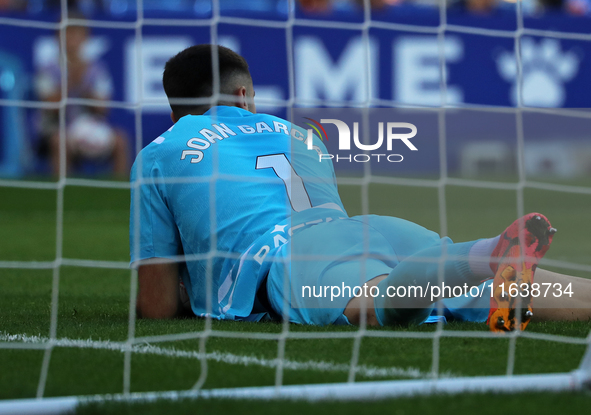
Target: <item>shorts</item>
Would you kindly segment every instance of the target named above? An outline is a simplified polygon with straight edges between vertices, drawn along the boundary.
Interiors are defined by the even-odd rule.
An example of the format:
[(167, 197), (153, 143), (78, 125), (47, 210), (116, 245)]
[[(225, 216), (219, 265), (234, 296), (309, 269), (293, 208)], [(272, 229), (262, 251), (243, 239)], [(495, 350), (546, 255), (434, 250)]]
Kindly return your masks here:
[[(387, 216), (365, 215), (325, 222), (294, 232), (289, 242), (282, 246), (268, 274), (267, 285), (268, 300), (275, 313), (282, 316), (284, 307), (288, 308), (289, 320), (294, 323), (318, 325), (339, 324), (346, 324), (347, 320), (343, 314), (344, 309), (352, 297), (364, 283), (378, 276), (389, 273), (403, 259), (424, 249), (442, 243), (439, 235), (417, 224), (401, 219)], [(335, 297), (337, 291), (334, 287), (338, 287), (341, 292)]]

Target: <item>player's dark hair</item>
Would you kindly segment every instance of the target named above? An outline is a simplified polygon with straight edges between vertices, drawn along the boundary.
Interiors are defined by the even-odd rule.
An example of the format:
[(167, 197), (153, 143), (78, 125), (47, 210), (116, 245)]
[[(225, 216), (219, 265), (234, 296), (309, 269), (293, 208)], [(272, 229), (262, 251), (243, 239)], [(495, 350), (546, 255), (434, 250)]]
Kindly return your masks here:
[[(244, 58), (226, 47), (203, 44), (189, 47), (173, 57), (166, 63), (163, 75), (163, 86), (169, 102), (176, 98), (204, 98), (213, 96), (213, 80), (212, 47), (217, 49), (220, 86), (219, 93), (230, 95), (234, 92), (235, 82), (240, 76), (250, 80), (250, 74), (247, 62)], [(177, 118), (192, 113), (200, 113), (211, 107), (211, 103), (181, 104), (170, 103), (171, 108)], [(224, 104), (220, 100), (219, 104)]]

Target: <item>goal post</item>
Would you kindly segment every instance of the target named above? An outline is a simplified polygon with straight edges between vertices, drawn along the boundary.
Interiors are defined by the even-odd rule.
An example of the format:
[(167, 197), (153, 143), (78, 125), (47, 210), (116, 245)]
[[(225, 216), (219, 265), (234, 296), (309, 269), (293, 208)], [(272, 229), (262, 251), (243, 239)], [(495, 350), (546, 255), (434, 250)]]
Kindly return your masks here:
[(78, 405), (96, 402), (123, 402), (130, 403), (139, 402), (144, 403), (160, 400), (213, 399), (301, 400), (310, 402), (331, 401), (378, 400), (405, 397), (440, 395), (444, 394), (485, 393), (564, 392), (589, 391), (591, 387), (591, 347), (588, 347), (580, 367), (571, 373), (501, 376), (488, 376), (445, 379), (432, 379), (324, 384), (231, 388), (139, 393), (113, 395), (45, 398), (41, 399), (25, 399), (0, 402), (0, 415), (9, 414), (65, 414), (74, 411)]

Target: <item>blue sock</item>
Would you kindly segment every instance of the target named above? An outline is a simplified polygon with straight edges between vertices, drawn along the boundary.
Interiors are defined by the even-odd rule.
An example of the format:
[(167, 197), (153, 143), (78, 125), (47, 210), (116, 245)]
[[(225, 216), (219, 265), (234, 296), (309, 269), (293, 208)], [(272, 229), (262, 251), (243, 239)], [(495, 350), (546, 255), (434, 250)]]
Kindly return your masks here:
[[(379, 294), (374, 300), (374, 306), (378, 322), (382, 325), (404, 324), (421, 324), (430, 315), (432, 302), (430, 287), (440, 286), (439, 279), (440, 258), (442, 257), (445, 248), (447, 256), (452, 257), (443, 263), (443, 280), (446, 286), (463, 286), (467, 283), (468, 287), (480, 284), (481, 278), (472, 272), (469, 262), (469, 255), (470, 249), (477, 241), (454, 244), (448, 238), (444, 238), (441, 245), (427, 248), (401, 261), (391, 272), (387, 277), (378, 284)], [(410, 286), (421, 287), (426, 296), (414, 295), (405, 297), (382, 295), (386, 294), (389, 287), (409, 287)], [(390, 292), (394, 292), (392, 288), (390, 288)]]

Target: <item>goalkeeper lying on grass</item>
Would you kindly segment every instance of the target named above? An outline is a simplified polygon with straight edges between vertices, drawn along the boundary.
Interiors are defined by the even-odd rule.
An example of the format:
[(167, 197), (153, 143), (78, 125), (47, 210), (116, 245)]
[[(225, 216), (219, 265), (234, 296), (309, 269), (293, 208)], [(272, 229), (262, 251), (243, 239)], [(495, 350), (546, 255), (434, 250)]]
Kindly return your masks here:
[[(396, 218), (371, 215), (348, 217), (339, 197), (331, 159), (318, 160), (318, 154), (327, 150), (316, 136), (310, 151), (304, 131), (280, 118), (255, 112), (253, 83), (245, 59), (225, 47), (216, 47), (219, 73), (212, 75), (212, 46), (199, 44), (182, 51), (167, 62), (163, 77), (163, 86), (171, 103), (173, 126), (141, 151), (132, 170), (131, 218), (130, 223), (131, 260), (138, 268), (139, 284), (137, 314), (145, 318), (171, 318), (182, 314), (185, 289), (193, 314), (221, 319), (256, 321), (285, 318), (301, 324), (360, 324), (364, 309), (368, 325), (418, 324), (438, 319), (435, 302), (441, 300), (445, 317), (465, 321), (486, 321), (493, 331), (524, 329), (533, 316), (532, 301), (536, 296), (536, 319), (589, 319), (590, 308), (575, 308), (591, 304), (591, 281), (535, 269), (549, 247), (556, 231), (545, 216), (534, 212), (514, 222), (499, 237), (455, 244), (418, 225)], [(219, 80), (219, 99), (213, 108), (206, 99), (214, 94), (214, 79)], [(551, 308), (572, 292), (568, 310)]]

